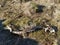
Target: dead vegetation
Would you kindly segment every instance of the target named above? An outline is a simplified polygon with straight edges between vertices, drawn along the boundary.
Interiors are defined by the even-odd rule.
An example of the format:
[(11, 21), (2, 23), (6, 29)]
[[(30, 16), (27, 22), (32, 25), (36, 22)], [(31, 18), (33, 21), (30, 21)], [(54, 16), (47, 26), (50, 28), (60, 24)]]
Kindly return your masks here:
[[(27, 28), (27, 26), (29, 26), (33, 24), (34, 26), (41, 25), (42, 22), (42, 20), (46, 19), (46, 20), (48, 20), (48, 24), (54, 25), (53, 26), (56, 26), (58, 28), (58, 32), (57, 33), (58, 33), (58, 35), (60, 35), (60, 32), (59, 32), (60, 30), (59, 29), (60, 29), (60, 0), (53, 0), (51, 1), (51, 0), (49, 0), (47, 1), (47, 0), (0, 0), (0, 17), (7, 20), (6, 20), (3, 22), (4, 25), (14, 24), (15, 26), (19, 26), (19, 28), (24, 29), (24, 28)], [(29, 36), (27, 37), (35, 39), (41, 42), (41, 40), (44, 40), (43, 42), (44, 42), (44, 44), (43, 45), (45, 44), (45, 45), (52, 45), (52, 42), (51, 42), (52, 40), (55, 39), (55, 35), (54, 36), (51, 36), (47, 34), (46, 35), (44, 31), (41, 30), (41, 31), (36, 31), (36, 32), (33, 32), (29, 34)], [(45, 37), (46, 39), (49, 38), (48, 41), (45, 40)], [(49, 44), (45, 44), (45, 43), (49, 43)], [(53, 37), (53, 39), (51, 39)], [(46, 38), (46, 37), (48, 37)], [(60, 37), (60, 36), (59, 36)], [(50, 39), (51, 39), (51, 40)], [(50, 44), (51, 43), (51, 44)]]

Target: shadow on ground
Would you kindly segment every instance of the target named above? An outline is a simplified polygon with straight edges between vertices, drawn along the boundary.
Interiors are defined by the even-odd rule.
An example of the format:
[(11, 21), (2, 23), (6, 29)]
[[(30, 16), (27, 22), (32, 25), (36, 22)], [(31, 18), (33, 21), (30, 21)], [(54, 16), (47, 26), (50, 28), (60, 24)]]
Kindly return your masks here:
[(38, 45), (38, 42), (32, 39), (26, 38), (24, 39), (23, 37), (16, 34), (11, 33), (9, 30), (7, 30), (1, 29), (2, 28), (3, 28), (2, 24), (2, 20), (0, 20), (0, 28), (1, 30), (0, 31), (0, 45)]
[(1, 23), (5, 20), (0, 20), (0, 30), (3, 30), (3, 24)]
[(43, 5), (37, 5), (36, 13), (42, 13), (44, 8), (46, 7)]

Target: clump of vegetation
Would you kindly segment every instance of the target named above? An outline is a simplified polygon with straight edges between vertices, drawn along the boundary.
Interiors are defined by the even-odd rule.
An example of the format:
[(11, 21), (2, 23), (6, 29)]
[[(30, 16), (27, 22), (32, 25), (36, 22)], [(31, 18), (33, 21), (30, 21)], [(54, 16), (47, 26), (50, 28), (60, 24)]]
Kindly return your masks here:
[[(50, 9), (43, 10), (42, 8), (43, 12), (42, 13), (36, 13), (36, 9), (38, 9), (38, 7), (37, 6), (38, 4), (36, 4), (35, 2), (31, 1), (31, 2), (28, 2), (28, 3), (27, 2), (23, 2), (24, 0), (23, 1), (21, 0), (23, 3), (20, 3), (19, 1), (15, 2), (13, 0), (6, 0), (5, 4), (4, 3), (1, 3), (1, 0), (0, 3), (1, 3), (1, 6), (3, 4), (3, 6), (0, 7), (0, 12), (2, 12), (5, 19), (7, 19), (3, 22), (4, 25), (8, 25), (11, 24), (11, 23), (14, 24), (14, 25), (19, 26), (19, 29), (20, 27), (25, 27), (26, 26), (29, 25), (29, 22), (32, 22), (32, 24), (36, 25), (37, 26), (37, 25), (41, 25), (43, 19), (49, 20), (49, 22), (48, 22), (49, 24), (54, 25), (58, 27), (58, 32), (57, 33), (58, 33), (58, 35), (60, 35), (60, 22), (59, 22), (59, 19), (60, 19), (60, 14), (59, 14), (56, 16), (57, 18), (55, 19), (55, 17), (53, 13), (54, 12), (53, 9), (50, 8)], [(38, 30), (38, 31), (30, 33), (29, 36), (27, 37), (32, 38), (40, 42), (43, 41), (44, 42), (48, 38), (48, 40), (51, 42), (53, 40), (55, 39), (55, 35), (53, 36), (50, 34), (45, 33), (44, 30)], [(25, 9), (24, 7), (26, 4), (27, 3), (28, 6)], [(29, 16), (30, 13), (31, 15)], [(2, 2), (4, 2), (3, 0)], [(32, 12), (31, 10), (33, 10)], [(26, 12), (26, 14), (24, 12)], [(10, 2), (8, 3), (8, 2)], [(32, 13), (34, 13), (32, 14)], [(60, 38), (60, 36), (59, 37)], [(29, 5), (28, 4), (29, 4)], [(40, 4), (39, 4), (40, 5)], [(47, 8), (47, 7), (46, 7)], [(54, 7), (53, 7), (54, 8)], [(26, 11), (27, 11), (27, 12)], [(53, 16), (53, 17), (52, 17)], [(54, 18), (53, 17), (54, 17)]]

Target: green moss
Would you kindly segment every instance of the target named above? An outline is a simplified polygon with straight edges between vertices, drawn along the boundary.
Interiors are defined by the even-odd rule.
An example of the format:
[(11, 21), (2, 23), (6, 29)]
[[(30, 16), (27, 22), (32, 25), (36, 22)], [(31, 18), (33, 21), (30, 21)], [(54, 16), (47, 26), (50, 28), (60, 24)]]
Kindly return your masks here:
[(38, 41), (43, 40), (45, 38), (44, 31), (42, 30), (38, 31), (37, 31), (29, 34), (30, 39), (31, 38), (34, 38)]
[(21, 18), (16, 20), (15, 23), (16, 25), (25, 26), (23, 25), (28, 25), (28, 22), (31, 20), (27, 17), (21, 17)]
[(5, 25), (7, 25), (11, 23), (12, 19), (8, 19), (2, 23)]
[(42, 17), (37, 17), (39, 18), (34, 18), (33, 21), (33, 23), (37, 24), (36, 25), (40, 24), (42, 19), (40, 18)]

